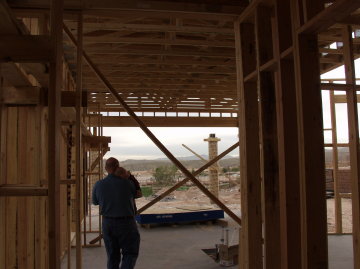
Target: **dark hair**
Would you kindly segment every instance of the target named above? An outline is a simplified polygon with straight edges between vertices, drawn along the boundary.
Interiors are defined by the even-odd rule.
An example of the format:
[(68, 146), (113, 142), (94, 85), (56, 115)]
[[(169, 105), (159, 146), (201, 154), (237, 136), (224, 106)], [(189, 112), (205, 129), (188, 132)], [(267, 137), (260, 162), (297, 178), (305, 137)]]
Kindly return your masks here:
[(116, 158), (112, 157), (110, 157), (110, 158), (106, 160), (105, 168), (111, 170), (115, 169), (119, 166), (119, 162)]

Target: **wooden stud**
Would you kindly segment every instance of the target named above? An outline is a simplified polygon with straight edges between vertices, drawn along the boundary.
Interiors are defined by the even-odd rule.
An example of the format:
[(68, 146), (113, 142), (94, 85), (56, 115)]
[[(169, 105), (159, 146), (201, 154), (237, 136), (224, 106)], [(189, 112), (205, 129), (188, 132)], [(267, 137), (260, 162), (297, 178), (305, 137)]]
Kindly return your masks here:
[(278, 70), (275, 74), (276, 90), (277, 130), (278, 135), (279, 183), (280, 197), (279, 195), (281, 240), (280, 244), (281, 250), (281, 264), (280, 268), (285, 269), (290, 268), (297, 269), (301, 269), (301, 242), (300, 219), (300, 196), (298, 146), (296, 142), (298, 138), (297, 119), (294, 65), (292, 57), (285, 59), (281, 58), (281, 53), (289, 47), (292, 48), (291, 37), (291, 18), (289, 13), (290, 5), (289, 0), (277, 0), (275, 6), (275, 17), (273, 23), (273, 36), (274, 56), (278, 63)]
[(50, 62), (50, 75), (49, 84), (50, 82), (48, 101), (48, 119), (48, 177), (49, 178), (48, 185), (48, 236), (49, 244), (48, 248), (49, 266), (53, 269), (60, 269), (60, 181), (60, 169), (59, 165), (60, 151), (60, 142), (59, 138), (60, 124), (60, 94), (62, 86), (63, 52), (62, 54), (63, 38), (62, 31), (63, 17), (63, 0), (51, 0), (50, 19), (50, 28), (51, 48), (54, 62)]
[(342, 201), (340, 195), (340, 183), (338, 175), (339, 172), (338, 155), (337, 129), (336, 115), (335, 96), (334, 91), (329, 91), (330, 97), (330, 110), (331, 122), (332, 144), (333, 144), (332, 151), (332, 157), (333, 177), (334, 181), (335, 215), (335, 232), (339, 234), (343, 233), (342, 224)]
[[(7, 109), (0, 103), (0, 184), (5, 184), (6, 174), (6, 164), (7, 130)], [(6, 268), (6, 215), (7, 217), (6, 210), (6, 197), (0, 197), (0, 238), (4, 238), (0, 242), (0, 264), (3, 264)], [(0, 95), (2, 95), (4, 85), (4, 79), (2, 75), (2, 66), (0, 63)]]
[(75, 177), (76, 183), (75, 211), (76, 217), (76, 269), (82, 269), (82, 253), (81, 230), (81, 219), (83, 215), (81, 204), (81, 193), (83, 190), (81, 182), (81, 173), (82, 165), (81, 161), (82, 143), (82, 133), (81, 129), (82, 113), (81, 103), (82, 99), (82, 67), (83, 27), (83, 17), (80, 12), (78, 19), (78, 32), (77, 59), (77, 65), (76, 88), (76, 112), (75, 147), (76, 152), (75, 155), (75, 165), (76, 173)]
[[(6, 172), (6, 184), (17, 184), (18, 173), (17, 164), (18, 160), (17, 155), (17, 140), (18, 128), (17, 124), (18, 116), (18, 108), (8, 108), (8, 116), (7, 123), (8, 121), (7, 132), (7, 142), (6, 163), (7, 167)], [(6, 201), (7, 214), (6, 218), (6, 235), (5, 239), (6, 243), (6, 266), (12, 268), (16, 268), (16, 255), (17, 251), (16, 246), (16, 222), (18, 206), (18, 201), (16, 197), (7, 197), (5, 201)]]
[[(353, 228), (352, 226), (353, 240), (354, 268), (360, 268), (360, 170), (360, 150), (358, 118), (358, 109), (357, 94), (355, 89), (346, 92), (347, 99), (348, 119), (349, 133), (350, 157), (352, 188), (352, 214)], [(344, 52), (344, 59), (346, 83), (356, 85), (354, 60), (352, 36), (352, 30), (351, 26), (345, 26), (343, 30)]]
[(299, 146), (300, 202), (301, 214), (302, 268), (328, 268), (327, 221), (327, 217), (325, 193), (325, 171), (324, 148), (323, 126), (322, 113), (322, 100), (320, 86), (320, 78), (318, 54), (317, 36), (313, 34), (299, 34), (295, 31), (299, 28), (299, 23), (296, 19), (300, 11), (293, 7), (292, 9), (293, 37), (295, 57), (295, 71), (298, 117), (298, 130), (299, 134), (298, 141)]
[(271, 72), (260, 71), (260, 66), (264, 63), (273, 58), (271, 9), (263, 6), (258, 6), (256, 10), (255, 17), (256, 56), (257, 62), (257, 84), (259, 99), (260, 136), (261, 152), (261, 165), (263, 185), (262, 192), (263, 192), (264, 232), (264, 262), (266, 268), (280, 268), (280, 220), (279, 191), (279, 184), (277, 132), (277, 123), (275, 90), (274, 78)]
[(259, 132), (258, 117), (258, 97), (256, 87), (256, 83), (250, 82), (243, 83), (244, 77), (252, 71), (256, 65), (256, 55), (254, 55), (255, 39), (255, 32), (254, 25), (250, 24), (240, 24), (236, 21), (234, 25), (235, 33), (237, 68), (237, 86), (239, 105), (239, 130), (241, 170), (241, 200), (242, 226), (239, 240), (240, 244), (239, 264), (241, 269), (259, 269), (263, 267), (262, 239), (261, 194), (260, 165)]

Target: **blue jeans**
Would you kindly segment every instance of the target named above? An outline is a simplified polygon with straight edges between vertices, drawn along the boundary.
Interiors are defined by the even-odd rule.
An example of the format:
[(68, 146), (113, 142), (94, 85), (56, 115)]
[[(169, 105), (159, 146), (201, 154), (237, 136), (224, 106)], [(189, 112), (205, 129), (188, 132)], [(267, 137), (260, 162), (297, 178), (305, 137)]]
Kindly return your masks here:
[(140, 235), (138, 231), (136, 223), (134, 219), (111, 219), (104, 217), (102, 230), (108, 259), (107, 264), (107, 269), (118, 269), (121, 261), (121, 265), (120, 269), (133, 269), (135, 266), (137, 258), (139, 253), (140, 239)]

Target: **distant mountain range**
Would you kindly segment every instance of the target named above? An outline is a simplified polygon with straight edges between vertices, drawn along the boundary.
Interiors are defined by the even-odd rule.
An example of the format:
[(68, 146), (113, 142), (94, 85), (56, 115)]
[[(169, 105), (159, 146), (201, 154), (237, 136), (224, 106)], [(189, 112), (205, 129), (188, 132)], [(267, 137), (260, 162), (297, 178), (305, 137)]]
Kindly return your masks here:
[[(194, 155), (190, 156), (182, 157), (177, 157), (178, 160), (200, 160), (200, 158)], [(238, 156), (224, 156), (223, 159), (226, 159), (235, 158)], [(209, 159), (208, 155), (201, 154), (203, 155), (199, 155), (203, 158), (207, 160)], [(158, 158), (156, 159), (154, 160), (157, 161), (159, 160), (161, 161), (165, 160), (169, 160), (166, 158)]]
[[(123, 166), (127, 169), (131, 171), (139, 171), (152, 170), (158, 167), (162, 166), (173, 165), (168, 159), (164, 158), (159, 158), (152, 160), (137, 160), (129, 159), (121, 162), (121, 166)], [(191, 155), (193, 156), (179, 157), (178, 159), (188, 170), (197, 169), (204, 165), (204, 162), (200, 160), (197, 156)], [(240, 166), (239, 156), (226, 156), (221, 160), (219, 162), (219, 167), (230, 167), (232, 168)], [(338, 155), (339, 163), (346, 166), (349, 162), (349, 148), (338, 148)], [(327, 166), (331, 166), (332, 156), (332, 149), (326, 148), (325, 151), (325, 161)], [(208, 159), (208, 155), (201, 155), (203, 158)]]
[[(150, 160), (129, 160), (121, 161), (121, 166), (122, 166), (131, 171), (142, 171), (156, 169), (157, 167), (164, 166), (172, 165), (171, 161), (167, 159), (161, 158), (160, 159)], [(195, 156), (190, 156), (186, 157), (181, 157), (177, 159), (189, 170), (193, 169), (197, 169), (204, 165), (203, 161), (199, 160), (199, 158)], [(230, 157), (230, 156), (226, 158), (219, 161), (220, 167), (239, 167), (239, 157)], [(203, 157), (207, 160), (207, 156), (204, 155)]]

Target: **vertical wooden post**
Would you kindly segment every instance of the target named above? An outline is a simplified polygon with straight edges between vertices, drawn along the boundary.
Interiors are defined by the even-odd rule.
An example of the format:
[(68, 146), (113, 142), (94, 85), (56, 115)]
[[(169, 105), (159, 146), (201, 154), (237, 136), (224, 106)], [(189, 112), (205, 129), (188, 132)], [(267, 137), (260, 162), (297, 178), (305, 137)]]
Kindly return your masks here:
[[(352, 188), (352, 198), (353, 238), (354, 268), (360, 268), (360, 170), (360, 151), (358, 117), (357, 96), (355, 87), (346, 92), (348, 115), (349, 135), (350, 157)], [(343, 32), (345, 73), (346, 79), (346, 83), (352, 85), (356, 86), (353, 45), (352, 34), (352, 30), (351, 26), (345, 26)]]
[(271, 12), (269, 8), (262, 6), (258, 6), (255, 15), (255, 25), (257, 70), (258, 74), (257, 82), (260, 105), (260, 137), (262, 147), (261, 156), (262, 160), (261, 165), (263, 181), (264, 223), (264, 262), (266, 268), (280, 268), (280, 222), (279, 199), (279, 180), (278, 163), (277, 140), (277, 125), (275, 91), (275, 87), (272, 73), (267, 71), (260, 71), (260, 67), (268, 61), (273, 59)]
[(48, 176), (48, 215), (49, 219), (48, 224), (49, 246), (49, 267), (52, 269), (60, 269), (60, 170), (59, 166), (60, 160), (59, 138), (60, 130), (60, 93), (62, 88), (63, 52), (62, 54), (63, 31), (62, 27), (63, 23), (63, 0), (51, 0), (50, 19), (51, 19), (50, 28), (50, 33), (53, 56), (50, 62), (50, 72), (48, 102)]
[(239, 263), (241, 269), (258, 269), (263, 268), (262, 238), (261, 193), (260, 166), (259, 134), (258, 113), (258, 99), (256, 83), (252, 82), (243, 83), (244, 77), (255, 69), (256, 65), (254, 52), (255, 42), (254, 24), (239, 24), (239, 22), (235, 22), (234, 27), (235, 31), (236, 53), (237, 77), (237, 86), (239, 105), (239, 129), (241, 180), (241, 200), (242, 226), (239, 240), (240, 244)]
[(277, 61), (278, 69), (275, 74), (276, 78), (276, 99), (277, 121), (278, 143), (279, 173), (279, 182), (280, 200), (279, 204), (280, 210), (280, 217), (281, 241), (280, 245), (281, 249), (281, 269), (301, 269), (301, 243), (300, 220), (300, 197), (298, 145), (297, 143), (298, 137), (296, 99), (293, 55), (286, 59), (281, 59), (280, 54), (292, 46), (291, 16), (289, 12), (290, 4), (290, 0), (277, 0), (275, 6), (275, 16), (273, 28), (274, 53), (274, 57)]
[[(0, 106), (0, 163), (0, 184), (6, 184), (6, 148), (7, 144), (6, 142), (7, 130), (6, 126), (7, 120), (7, 110), (2, 103)], [(0, 197), (0, 238), (3, 238), (0, 243), (0, 263), (6, 268), (6, 221), (7, 212), (6, 211), (6, 197)], [(2, 66), (0, 63), (0, 96), (2, 96), (3, 86)]]
[(332, 142), (333, 147), (332, 154), (333, 158), (332, 162), (333, 170), (334, 188), (335, 204), (335, 232), (337, 233), (341, 233), (343, 232), (342, 225), (342, 202), (340, 194), (339, 189), (340, 184), (338, 176), (339, 171), (338, 166), (338, 152), (337, 133), (336, 114), (336, 110), (334, 98), (334, 91), (331, 90), (329, 93), (330, 93), (330, 108), (331, 120)]
[(76, 173), (75, 171), (76, 189), (75, 207), (76, 215), (76, 269), (82, 269), (82, 253), (81, 230), (81, 220), (82, 216), (81, 197), (82, 186), (81, 181), (81, 172), (82, 166), (81, 159), (82, 146), (81, 135), (82, 107), (81, 105), (82, 101), (82, 66), (83, 32), (83, 17), (81, 12), (78, 17), (78, 34), (77, 38), (78, 42), (77, 47), (77, 65), (76, 88), (76, 112), (75, 147), (76, 151), (75, 155), (76, 163)]
[(324, 148), (323, 126), (322, 111), (322, 101), (320, 85), (319, 56), (317, 38), (317, 34), (298, 34), (297, 30), (300, 26), (297, 20), (299, 12), (293, 5), (292, 13), (295, 66), (296, 91), (297, 99), (297, 109), (299, 137), (298, 136), (299, 150), (300, 198), (301, 219), (302, 263), (302, 269), (328, 268), (327, 224), (327, 218), (325, 192), (325, 171)]

